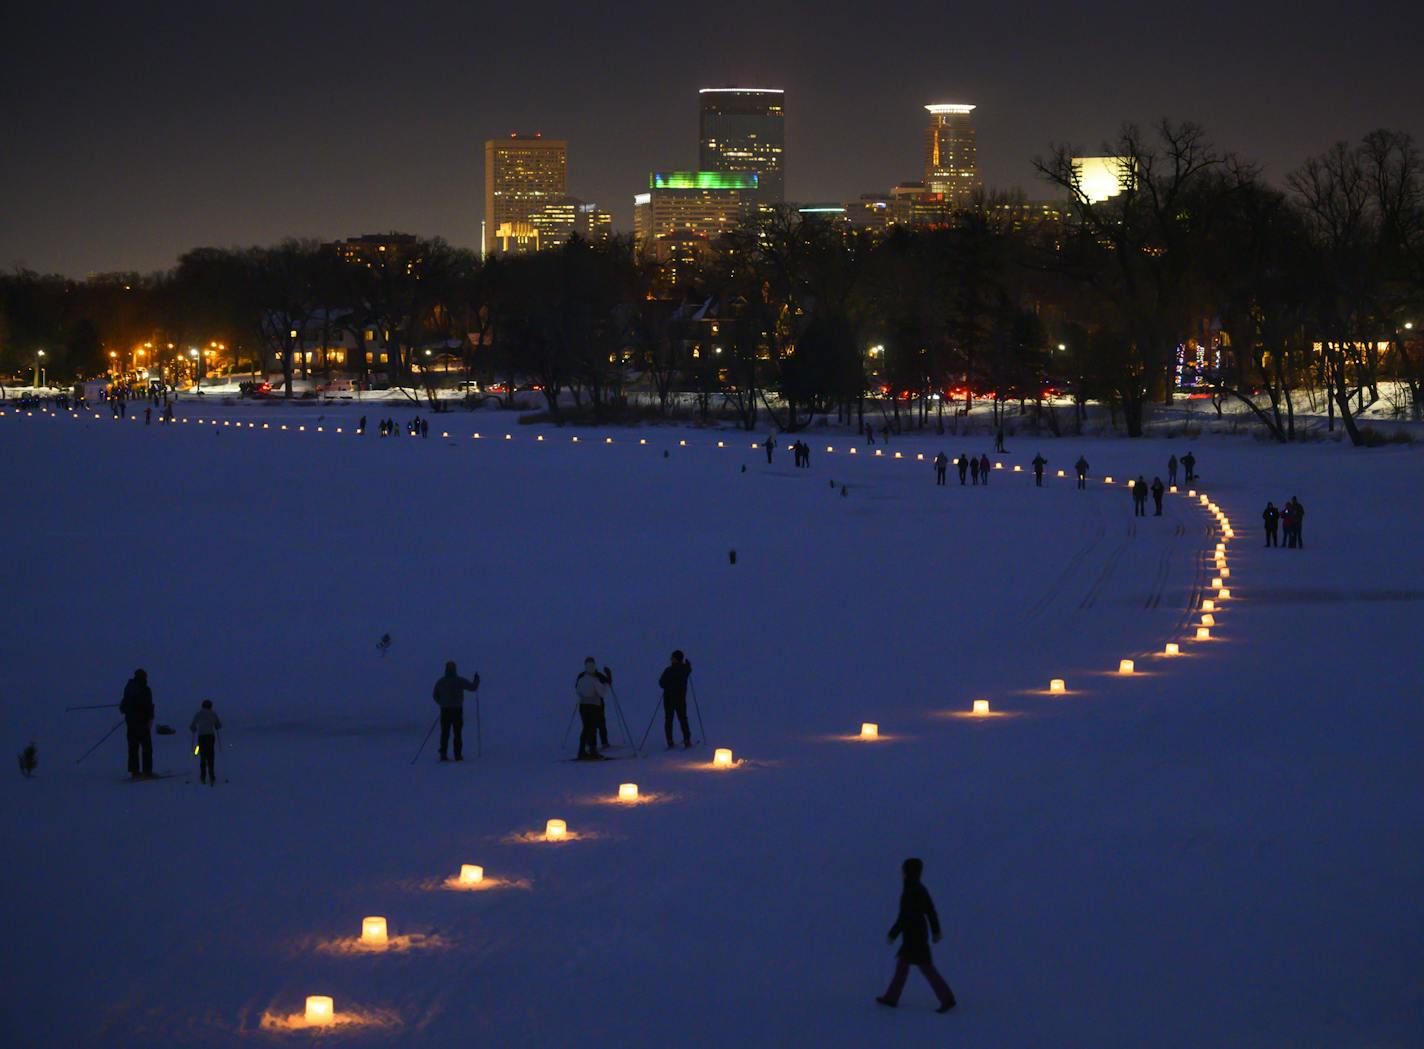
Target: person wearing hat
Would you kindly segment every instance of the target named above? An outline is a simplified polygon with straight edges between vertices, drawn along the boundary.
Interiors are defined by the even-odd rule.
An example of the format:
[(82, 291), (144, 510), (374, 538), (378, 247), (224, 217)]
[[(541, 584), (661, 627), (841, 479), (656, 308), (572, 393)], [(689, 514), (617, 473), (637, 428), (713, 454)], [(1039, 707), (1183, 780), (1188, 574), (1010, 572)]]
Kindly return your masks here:
[(938, 997), (940, 1005), (937, 1011), (943, 1014), (956, 1006), (956, 1000), (950, 987), (933, 965), (930, 949), (931, 936), (936, 944), (941, 938), (941, 928), (931, 897), (921, 881), (923, 861), (917, 858), (907, 858), (902, 865), (903, 885), (897, 920), (888, 933), (888, 939), (892, 944), (897, 938), (901, 939), (894, 976), (884, 994), (875, 999), (880, 1004), (893, 1008), (897, 1006), (911, 965), (919, 967)]
[(463, 693), (476, 691), (479, 686), (480, 678), (477, 672), (471, 682), (458, 676), (455, 661), (447, 661), (444, 674), (433, 687), (433, 698), (440, 710), (440, 721), (441, 731), (439, 747), (439, 761), (448, 761), (448, 748), (452, 731), (454, 738), (454, 760), (463, 761)]
[(577, 677), (575, 683), (581, 727), (577, 760), (599, 760), (603, 757), (598, 751), (600, 727), (602, 727), (604, 745), (607, 746), (607, 732), (604, 711), (604, 702), (610, 692), (612, 677), (611, 671), (606, 665), (600, 673), (596, 661), (592, 656), (585, 658), (583, 671)]

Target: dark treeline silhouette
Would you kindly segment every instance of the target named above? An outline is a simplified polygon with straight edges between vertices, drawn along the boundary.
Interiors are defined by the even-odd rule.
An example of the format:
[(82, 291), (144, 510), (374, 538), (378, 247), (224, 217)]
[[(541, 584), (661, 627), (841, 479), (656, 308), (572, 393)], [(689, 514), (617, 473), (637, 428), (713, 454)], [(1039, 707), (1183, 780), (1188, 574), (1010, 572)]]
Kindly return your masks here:
[[(764, 214), (675, 264), (622, 236), (595, 243), (576, 238), (536, 254), (482, 259), (442, 241), (397, 234), (329, 244), (291, 240), (268, 248), (194, 249), (164, 274), (108, 274), (81, 281), (22, 272), (0, 276), (0, 374), (24, 382), (41, 360), (51, 380), (145, 371), (178, 384), (214, 372), (270, 377), (286, 397), (302, 382), (423, 389), (436, 410), (436, 388), (464, 385), (472, 400), (494, 397), (511, 406), (519, 390), (541, 393), (550, 416), (624, 417), (635, 392), (647, 413), (732, 417), (748, 430), (769, 424), (794, 433), (821, 415), (893, 432), (935, 425), (987, 398), (995, 427), (1012, 401), (1053, 432), (1081, 426), (1086, 402), (1101, 402), (1130, 435), (1141, 435), (1151, 404), (1173, 401), (1181, 347), (1208, 347), (1212, 365), (1195, 378), (1218, 406), (1237, 400), (1276, 440), (1292, 440), (1302, 391), (1322, 393), (1332, 429), (1337, 418), (1354, 443), (1365, 440), (1355, 416), (1380, 398), (1381, 380), (1400, 381), (1416, 419), (1424, 412), (1424, 171), (1409, 136), (1381, 130), (1310, 159), (1280, 187), (1267, 184), (1253, 166), (1213, 145), (1197, 125), (1165, 122), (1147, 132), (1129, 125), (1100, 152), (1121, 159), (1121, 193), (1091, 200), (1078, 181), (1070, 146), (1054, 146), (1035, 166), (1063, 203), (1051, 207), (993, 194), (933, 225), (866, 230), (786, 207)], [(1048, 387), (1072, 392), (1075, 409), (1063, 420), (1043, 399)]]

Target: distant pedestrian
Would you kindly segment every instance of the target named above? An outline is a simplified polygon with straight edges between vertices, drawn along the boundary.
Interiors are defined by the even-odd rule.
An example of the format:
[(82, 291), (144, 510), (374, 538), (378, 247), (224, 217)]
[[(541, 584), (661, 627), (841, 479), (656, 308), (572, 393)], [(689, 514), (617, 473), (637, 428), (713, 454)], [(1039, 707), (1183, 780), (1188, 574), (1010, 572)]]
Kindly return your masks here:
[(1303, 548), (1303, 523), (1304, 509), (1297, 497), (1292, 496), (1290, 503), (1292, 510), (1292, 523), (1293, 541), (1291, 545), (1297, 548)]
[(1293, 529), (1294, 507), (1288, 499), (1279, 510), (1279, 524), (1284, 540), (1284, 547), (1294, 547), (1294, 534)]
[(1151, 487), (1151, 493), (1155, 506), (1154, 516), (1162, 516), (1162, 511), (1163, 499), (1165, 488), (1160, 477), (1154, 477), (1154, 481)]
[(980, 471), (982, 483), (987, 486), (990, 469), (990, 462), (987, 455), (981, 455), (980, 460)]
[(1169, 484), (1175, 486), (1177, 482), (1178, 461), (1174, 453), (1170, 457), (1168, 462)]
[(931, 941), (938, 943), (941, 939), (941, 928), (932, 899), (922, 883), (923, 862), (917, 858), (908, 858), (902, 865), (903, 886), (897, 919), (886, 937), (892, 944), (898, 937), (901, 941), (894, 975), (884, 994), (876, 998), (877, 1003), (893, 1008), (897, 1006), (912, 965), (919, 968), (935, 992), (939, 1002), (938, 1012), (945, 1013), (955, 1007), (956, 999), (950, 987), (934, 966), (930, 946)]
[(190, 729), (200, 761), (200, 782), (215, 786), (215, 754), (217, 733), (221, 730), (221, 722), (214, 710), (212, 700), (206, 698), (190, 722)]
[(873, 426), (866, 426), (865, 433), (867, 440), (867, 445), (872, 446), (875, 444), (874, 431)]
[(774, 451), (776, 446), (776, 442), (773, 435), (768, 435), (763, 444), (766, 456), (766, 460), (768, 465), (772, 464)]
[(1086, 480), (1089, 468), (1089, 462), (1081, 455), (1075, 464), (1077, 480), (1077, 489), (1086, 489)]
[(1196, 466), (1196, 459), (1193, 452), (1189, 451), (1181, 458), (1181, 464), (1185, 473), (1185, 482), (1189, 484), (1193, 483), (1196, 479), (1195, 464)]
[(1005, 433), (1002, 424), (996, 431), (995, 447), (996, 453), (1006, 453), (1005, 442)]
[[(962, 453), (956, 460), (956, 464), (961, 485), (965, 484), (967, 474), (969, 466), (968, 454)], [(977, 482), (977, 469), (976, 471), (976, 484)]]
[(152, 407), (145, 407), (144, 414), (144, 425), (151, 425), (152, 411)]
[(468, 681), (458, 676), (456, 662), (448, 661), (445, 666), (444, 674), (434, 685), (432, 696), (439, 708), (441, 733), (438, 753), (440, 762), (447, 761), (451, 733), (454, 737), (454, 760), (463, 761), (463, 743), (462, 738), (464, 693), (476, 691), (479, 687), (480, 678), (478, 672)]
[(972, 481), (972, 485), (977, 486), (979, 482), (979, 461), (977, 457), (970, 456), (969, 461), (969, 465)]
[(428, 439), (429, 431), (429, 420), (423, 417), (420, 421), (420, 427), (421, 437), (424, 439)]
[[(581, 730), (577, 760), (602, 760), (602, 755), (598, 752), (600, 723), (606, 724), (604, 713), (605, 700), (610, 693), (612, 678), (611, 670), (605, 666), (602, 672), (598, 671), (596, 661), (590, 655), (584, 662), (584, 670), (576, 677), (575, 688), (578, 699), (578, 710), (581, 723)], [(604, 746), (607, 746), (605, 726), (604, 731)]]
[(119, 709), (125, 721), (128, 753), (128, 772), (133, 778), (153, 776), (153, 748), (151, 732), (155, 714), (154, 700), (145, 670), (140, 668), (134, 671), (132, 678), (126, 683)]
[(1278, 532), (1280, 513), (1271, 501), (1268, 501), (1262, 515), (1265, 534), (1265, 547), (1279, 547)]
[(935, 456), (934, 463), (936, 474), (936, 482), (937, 486), (944, 486), (946, 483), (946, 476), (948, 461), (944, 453), (942, 451)]
[(887, 423), (881, 427), (881, 432), (883, 443), (888, 447), (891, 432), (890, 425)]
[(674, 717), (678, 718), (684, 749), (691, 748), (692, 742), (689, 721), (687, 713), (687, 689), (692, 667), (680, 649), (672, 652), (670, 665), (661, 673), (658, 683), (661, 690), (664, 713), (666, 747), (673, 750), (674, 744)]
[(1042, 487), (1042, 482), (1044, 469), (1047, 464), (1047, 460), (1038, 453), (1032, 462), (1035, 478), (1036, 486)]
[(364, 414), (360, 419), (358, 424), (357, 431), (358, 434), (364, 434), (367, 420)]
[(1135, 516), (1146, 516), (1145, 506), (1149, 490), (1144, 477), (1140, 475), (1136, 482), (1132, 486), (1131, 492), (1133, 499)]

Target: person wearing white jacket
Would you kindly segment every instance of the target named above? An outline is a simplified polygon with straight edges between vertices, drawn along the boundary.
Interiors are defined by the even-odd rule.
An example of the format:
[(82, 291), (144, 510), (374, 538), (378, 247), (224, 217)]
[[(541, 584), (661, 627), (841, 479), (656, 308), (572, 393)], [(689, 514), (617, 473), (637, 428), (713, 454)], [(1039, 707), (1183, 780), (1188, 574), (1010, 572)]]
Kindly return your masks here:
[(215, 754), (216, 734), (221, 728), (221, 722), (213, 709), (213, 702), (206, 698), (190, 723), (190, 732), (194, 735), (196, 748), (200, 758), (200, 782), (215, 785)]
[(604, 748), (608, 745), (606, 722), (603, 703), (610, 693), (612, 678), (612, 671), (606, 665), (600, 673), (594, 657), (587, 657), (584, 662), (584, 669), (577, 677), (575, 683), (581, 727), (577, 760), (599, 760), (602, 756), (598, 751), (600, 733)]

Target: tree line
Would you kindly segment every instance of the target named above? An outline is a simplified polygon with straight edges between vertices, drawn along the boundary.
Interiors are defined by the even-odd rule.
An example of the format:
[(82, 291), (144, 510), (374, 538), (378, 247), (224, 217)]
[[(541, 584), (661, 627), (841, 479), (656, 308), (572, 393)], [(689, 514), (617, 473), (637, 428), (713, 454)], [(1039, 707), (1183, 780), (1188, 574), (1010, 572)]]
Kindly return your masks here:
[(1407, 134), (1380, 130), (1311, 158), (1276, 187), (1253, 164), (1214, 145), (1198, 125), (1165, 121), (1149, 130), (1128, 125), (1103, 149), (1125, 172), (1120, 194), (1096, 201), (1083, 192), (1068, 145), (1054, 146), (1034, 164), (1062, 202), (1048, 209), (1013, 195), (985, 195), (947, 222), (870, 231), (785, 207), (762, 214), (674, 265), (626, 236), (595, 244), (577, 238), (537, 254), (484, 258), (439, 240), (392, 236), (385, 246), (290, 240), (270, 247), (194, 249), (163, 273), (102, 275), (82, 281), (18, 271), (0, 277), (0, 373), (27, 376), (41, 348), (50, 376), (100, 376), (134, 364), (134, 347), (148, 347), (144, 365), (280, 373), (287, 396), (296, 380), (346, 375), (416, 390), (467, 382), (510, 402), (522, 387), (541, 391), (550, 414), (616, 418), (636, 391), (655, 413), (734, 417), (749, 430), (765, 421), (794, 432), (821, 415), (860, 422), (871, 409), (897, 430), (935, 425), (980, 400), (1034, 406), (1054, 429), (1063, 423), (1042, 401), (1048, 385), (1071, 391), (1078, 423), (1087, 402), (1105, 403), (1129, 435), (1141, 435), (1152, 404), (1172, 402), (1180, 347), (1203, 346), (1212, 362), (1203, 387), (1220, 403), (1236, 400), (1278, 441), (1294, 439), (1301, 396), (1322, 396), (1329, 418), (1360, 444), (1359, 413), (1379, 400), (1385, 379), (1401, 384), (1415, 419), (1424, 413), (1424, 185), (1419, 152)]

